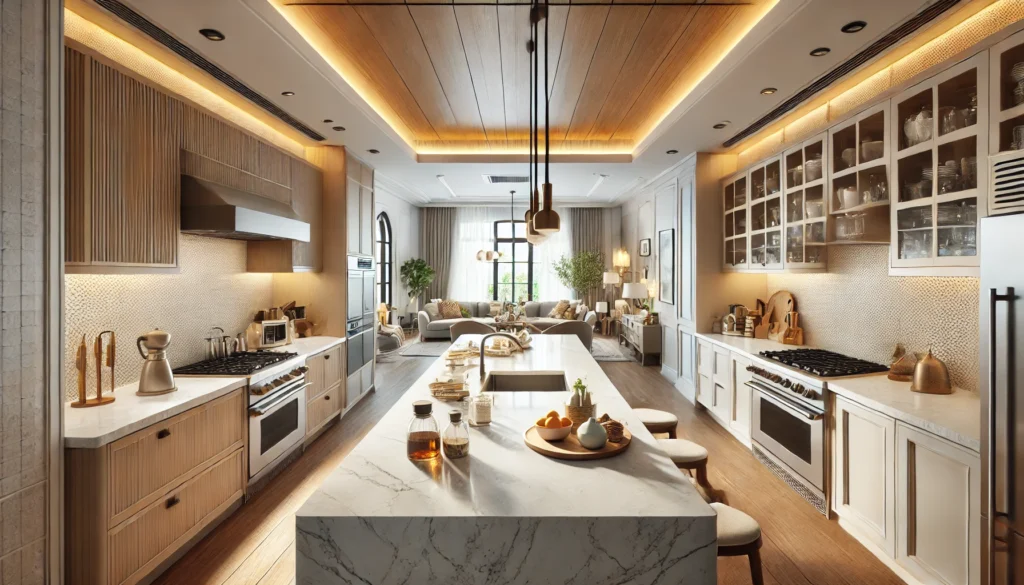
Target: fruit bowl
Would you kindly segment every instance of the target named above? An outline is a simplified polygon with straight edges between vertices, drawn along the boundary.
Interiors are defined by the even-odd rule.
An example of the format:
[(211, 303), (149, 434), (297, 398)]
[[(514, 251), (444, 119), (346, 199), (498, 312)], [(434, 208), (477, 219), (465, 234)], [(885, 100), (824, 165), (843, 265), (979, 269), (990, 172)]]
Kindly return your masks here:
[(566, 439), (572, 430), (571, 425), (557, 428), (545, 428), (547, 427), (535, 426), (540, 437), (549, 442), (560, 441)]

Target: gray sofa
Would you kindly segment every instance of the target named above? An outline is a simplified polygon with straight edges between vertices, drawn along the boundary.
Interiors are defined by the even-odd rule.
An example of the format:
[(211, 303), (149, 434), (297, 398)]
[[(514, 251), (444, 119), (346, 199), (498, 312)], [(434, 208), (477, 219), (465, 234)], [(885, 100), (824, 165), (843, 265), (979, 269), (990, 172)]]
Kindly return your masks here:
[[(473, 320), (493, 326), (494, 320), (490, 315), (490, 302), (459, 302), (460, 306), (470, 314), (469, 318), (443, 319), (436, 317), (432, 318), (431, 315), (437, 315), (436, 304), (428, 303), (418, 314), (418, 325), (420, 334), (423, 339), (450, 339), (449, 329), (453, 324), (468, 320)], [(530, 301), (525, 304), (525, 314), (524, 321), (528, 322), (543, 331), (558, 323), (566, 322), (566, 320), (546, 317), (559, 301)], [(593, 327), (598, 315), (593, 311), (589, 311), (582, 320)]]

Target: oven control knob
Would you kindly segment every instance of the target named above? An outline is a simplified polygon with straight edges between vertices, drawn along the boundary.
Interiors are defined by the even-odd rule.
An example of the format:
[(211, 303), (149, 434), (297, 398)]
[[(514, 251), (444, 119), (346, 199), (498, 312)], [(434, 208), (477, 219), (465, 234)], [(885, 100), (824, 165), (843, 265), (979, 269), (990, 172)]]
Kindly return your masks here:
[(276, 388), (277, 387), (281, 386), (284, 382), (284, 380), (280, 378), (278, 379), (277, 379), (272, 382), (272, 386)]
[(304, 365), (297, 368), (296, 371), (300, 373), (305, 373), (309, 370), (308, 366), (307, 366)]
[(255, 386), (250, 389), (250, 393), (256, 395), (261, 395), (265, 393), (266, 391), (266, 387), (261, 385), (262, 386)]
[(786, 388), (790, 388), (792, 386), (792, 382), (788, 379), (783, 379), (781, 383), (782, 386)]
[(798, 383), (792, 386), (791, 389), (793, 392), (803, 394), (805, 390), (805, 388), (802, 384)]
[(771, 374), (770, 377), (771, 382), (780, 383), (783, 379), (780, 375), (776, 374)]
[(805, 397), (815, 400), (820, 399), (820, 397), (818, 393), (812, 389), (807, 388), (804, 394)]

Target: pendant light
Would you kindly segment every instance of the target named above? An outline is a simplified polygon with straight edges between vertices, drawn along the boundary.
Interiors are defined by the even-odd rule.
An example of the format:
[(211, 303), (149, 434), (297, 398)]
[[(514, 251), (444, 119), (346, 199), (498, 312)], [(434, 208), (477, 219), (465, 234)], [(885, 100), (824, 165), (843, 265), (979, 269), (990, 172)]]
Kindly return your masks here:
[[(550, 180), (550, 99), (548, 90), (549, 84), (548, 70), (549, 66), (549, 19), (545, 18), (545, 52), (544, 75), (545, 113), (545, 181), (543, 185), (543, 208), (534, 215), (534, 228), (545, 236), (558, 232), (560, 228), (560, 218), (553, 208), (553, 195)], [(545, 0), (545, 14), (546, 14), (549, 1)]]
[(525, 215), (526, 231), (526, 241), (532, 245), (542, 244), (548, 237), (534, 229), (534, 219), (539, 207), (539, 193), (537, 187), (537, 145), (538, 135), (537, 114), (539, 106), (537, 98), (538, 85), (537, 78), (538, 49), (536, 40), (538, 23), (540, 19), (540, 7), (535, 3), (530, 9), (531, 37), (527, 44), (527, 49), (530, 59), (529, 101), (530, 105), (530, 121), (529, 125), (530, 141), (528, 162), (530, 177), (530, 184), (528, 193), (529, 207)]

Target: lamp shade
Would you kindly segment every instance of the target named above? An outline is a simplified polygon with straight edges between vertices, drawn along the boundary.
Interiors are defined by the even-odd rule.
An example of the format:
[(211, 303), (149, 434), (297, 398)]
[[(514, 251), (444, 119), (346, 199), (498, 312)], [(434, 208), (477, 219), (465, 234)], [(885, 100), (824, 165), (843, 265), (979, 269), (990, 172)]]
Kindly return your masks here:
[(595, 311), (600, 314), (608, 313), (608, 303), (604, 301), (598, 301), (595, 305)]
[(630, 299), (645, 299), (649, 298), (648, 294), (649, 292), (647, 286), (642, 283), (625, 283), (623, 289), (623, 298)]
[(620, 283), (620, 278), (617, 272), (603, 272), (603, 283), (606, 285), (616, 285)]

